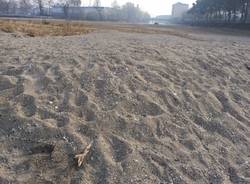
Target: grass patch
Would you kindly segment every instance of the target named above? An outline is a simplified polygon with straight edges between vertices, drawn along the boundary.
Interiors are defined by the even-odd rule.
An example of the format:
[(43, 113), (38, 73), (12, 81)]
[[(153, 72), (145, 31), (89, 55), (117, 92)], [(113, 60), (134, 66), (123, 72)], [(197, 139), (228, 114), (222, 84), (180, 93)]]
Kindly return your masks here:
[(95, 30), (106, 30), (108, 31), (113, 30), (121, 32), (132, 33), (158, 34), (165, 34), (177, 36), (182, 37), (188, 37), (188, 34), (178, 31), (167, 28), (161, 29), (156, 27), (140, 25), (119, 24), (105, 23), (75, 22), (46, 20), (44, 19), (42, 20), (19, 21), (9, 20), (0, 20), (0, 30), (8, 33), (12, 33), (19, 32), (31, 37), (35, 37), (40, 36), (40, 37), (47, 36), (63, 36), (80, 35), (89, 33)]
[(31, 37), (35, 37), (40, 36), (38, 37), (49, 36), (65, 36), (78, 35), (87, 34), (95, 30), (93, 27), (89, 27), (85, 25), (80, 23), (62, 22), (51, 22), (42, 20), (42, 21), (12, 21), (1, 20), (0, 23), (0, 30), (4, 32), (11, 33), (18, 33), (18, 32)]

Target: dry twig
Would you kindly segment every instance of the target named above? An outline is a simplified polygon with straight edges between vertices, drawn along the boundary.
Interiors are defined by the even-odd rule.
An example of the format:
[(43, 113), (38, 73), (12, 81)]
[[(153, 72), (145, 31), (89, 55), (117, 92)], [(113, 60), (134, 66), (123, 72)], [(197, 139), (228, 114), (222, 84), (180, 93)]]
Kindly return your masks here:
[(81, 167), (86, 161), (86, 159), (88, 155), (89, 154), (91, 149), (93, 145), (93, 142), (90, 143), (90, 144), (86, 146), (83, 152), (83, 153), (76, 155), (75, 157), (76, 161), (77, 159), (78, 167)]

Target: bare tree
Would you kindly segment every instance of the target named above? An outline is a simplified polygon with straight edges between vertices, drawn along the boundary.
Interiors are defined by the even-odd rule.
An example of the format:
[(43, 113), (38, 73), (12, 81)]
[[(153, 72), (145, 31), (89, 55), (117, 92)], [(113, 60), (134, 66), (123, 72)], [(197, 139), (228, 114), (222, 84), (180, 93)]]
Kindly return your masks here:
[(28, 14), (28, 12), (32, 9), (32, 5), (30, 1), (31, 0), (20, 0), (19, 2), (19, 6), (20, 10), (22, 13), (23, 14)]
[(63, 7), (64, 14), (65, 18), (68, 18), (69, 16), (69, 4), (67, 3), (65, 3)]
[(80, 7), (81, 5), (81, 0), (68, 0), (68, 2), (69, 6), (76, 7)]
[(7, 0), (7, 8), (6, 6), (7, 10), (6, 8), (8, 14), (15, 14), (16, 12), (17, 6), (17, 2), (14, 0)]
[(111, 3), (111, 7), (114, 8), (119, 8), (119, 4), (118, 4), (117, 0), (115, 0)]
[(3, 14), (8, 13), (8, 2), (5, 0), (0, 0), (0, 14)]
[(124, 4), (122, 9), (123, 13), (123, 17), (126, 21), (131, 22), (136, 22), (137, 16), (137, 10), (134, 4), (129, 2), (125, 4), (125, 6)]
[(45, 13), (44, 9), (45, 7), (45, 3), (46, 5), (45, 0), (34, 0), (34, 4), (36, 4), (39, 9), (40, 15), (44, 15)]
[(51, 15), (51, 9), (54, 4), (54, 0), (48, 0), (48, 4), (49, 12), (48, 11), (49, 15)]
[(71, 3), (70, 0), (60, 0), (60, 4), (62, 5), (63, 9), (64, 17), (68, 19), (69, 17), (70, 3)]
[(94, 3), (94, 7), (100, 7), (101, 5), (101, 1), (99, 0), (95, 0)]

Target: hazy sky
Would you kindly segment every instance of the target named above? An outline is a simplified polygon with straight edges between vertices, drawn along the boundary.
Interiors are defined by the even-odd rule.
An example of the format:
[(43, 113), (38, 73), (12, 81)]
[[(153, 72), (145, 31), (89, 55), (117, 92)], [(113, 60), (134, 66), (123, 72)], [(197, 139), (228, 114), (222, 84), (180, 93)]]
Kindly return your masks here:
[[(172, 4), (177, 3), (175, 2), (189, 3), (191, 8), (192, 3), (196, 1), (197, 0), (117, 0), (118, 4), (121, 5), (122, 5), (129, 1), (135, 4), (139, 4), (140, 7), (145, 11), (149, 12), (151, 15), (151, 16), (162, 15), (171, 14)], [(101, 0), (101, 5), (104, 6), (110, 6), (111, 4), (114, 0)], [(90, 1), (94, 2), (94, 0), (82, 0), (83, 4), (88, 5)]]

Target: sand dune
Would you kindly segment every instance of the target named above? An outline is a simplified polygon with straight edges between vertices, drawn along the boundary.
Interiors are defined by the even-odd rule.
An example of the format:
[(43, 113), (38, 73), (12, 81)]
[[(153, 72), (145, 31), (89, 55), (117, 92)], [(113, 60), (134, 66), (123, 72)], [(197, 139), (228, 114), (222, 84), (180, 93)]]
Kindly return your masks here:
[[(81, 36), (32, 38), (26, 37), (16, 37), (11, 34), (0, 32), (0, 177), (0, 183), (69, 183), (73, 184), (84, 183), (148, 183), (152, 184), (169, 183), (210, 183), (214, 184), (231, 183), (250, 183), (250, 71), (248, 67), (250, 60), (250, 39), (242, 36), (227, 36), (195, 30), (193, 34), (190, 30), (183, 36), (181, 28), (175, 28), (175, 34), (167, 34), (163, 31), (158, 34), (148, 33), (135, 33), (120, 31), (105, 30)], [(80, 153), (93, 140), (93, 146), (87, 162), (78, 169), (73, 156)]]

